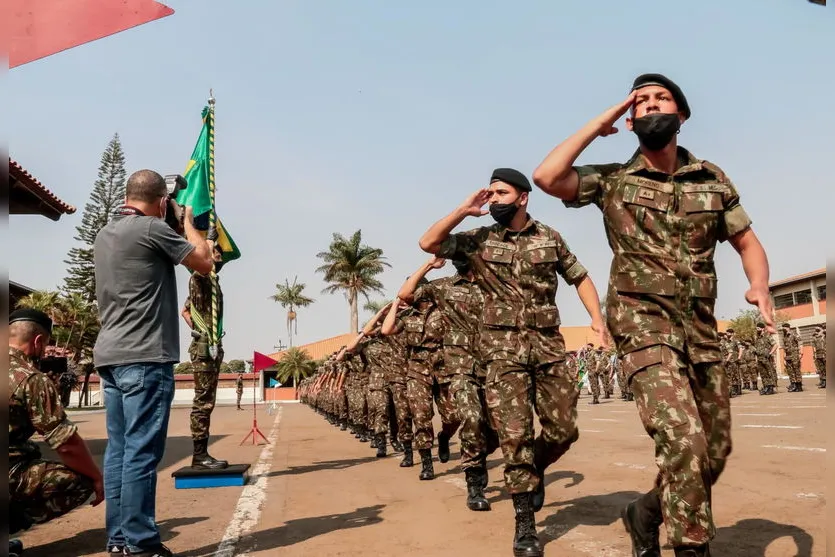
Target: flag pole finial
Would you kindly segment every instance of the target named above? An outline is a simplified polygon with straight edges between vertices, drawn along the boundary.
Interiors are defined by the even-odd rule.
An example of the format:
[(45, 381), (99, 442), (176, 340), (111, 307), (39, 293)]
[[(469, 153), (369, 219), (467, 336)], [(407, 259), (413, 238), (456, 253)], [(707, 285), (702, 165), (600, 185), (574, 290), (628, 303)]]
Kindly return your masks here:
[(215, 103), (215, 99), (213, 95), (213, 91), (211, 87), (210, 89), (208, 103), (213, 106)]

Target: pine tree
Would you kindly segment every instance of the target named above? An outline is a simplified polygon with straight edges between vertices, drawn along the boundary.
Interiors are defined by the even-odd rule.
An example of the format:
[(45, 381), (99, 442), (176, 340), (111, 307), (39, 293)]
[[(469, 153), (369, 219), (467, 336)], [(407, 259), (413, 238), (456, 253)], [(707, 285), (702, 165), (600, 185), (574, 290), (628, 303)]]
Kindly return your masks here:
[(81, 224), (75, 228), (78, 234), (74, 239), (82, 244), (69, 250), (68, 259), (64, 261), (68, 266), (68, 275), (65, 279), (64, 290), (68, 293), (80, 293), (87, 302), (94, 302), (96, 298), (93, 253), (94, 242), (99, 231), (108, 223), (114, 212), (124, 201), (125, 193), (125, 158), (117, 132), (110, 141), (102, 155), (97, 178), (88, 202), (85, 206)]

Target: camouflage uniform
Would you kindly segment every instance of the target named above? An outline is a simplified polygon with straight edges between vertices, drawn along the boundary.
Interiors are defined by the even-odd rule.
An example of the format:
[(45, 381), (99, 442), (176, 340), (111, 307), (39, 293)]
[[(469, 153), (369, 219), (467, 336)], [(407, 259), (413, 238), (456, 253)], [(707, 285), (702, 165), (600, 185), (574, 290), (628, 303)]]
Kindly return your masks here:
[[(559, 274), (569, 285), (579, 284), (587, 275), (586, 269), (580, 264), (558, 232), (529, 217), (522, 231), (515, 232), (497, 224), (451, 235), (443, 242), (437, 255), (447, 259), (468, 260), (484, 296), (484, 309), (480, 317), (479, 349), (486, 371), (485, 396), (491, 424), (498, 434), (505, 462), (504, 476), (507, 489), (512, 495), (538, 491), (544, 470), (566, 452), (579, 435), (576, 423), (579, 387), (565, 366), (565, 342), (559, 329), (560, 319), (555, 300)], [(536, 439), (533, 421), (534, 413), (538, 415), (542, 428), (540, 436)]]
[(813, 337), (813, 345), (816, 370), (819, 376), (819, 386), (825, 386), (826, 376), (826, 341), (825, 337), (826, 333), (825, 329), (819, 328), (815, 333)]
[(371, 430), (377, 438), (377, 447), (381, 442), (385, 448), (385, 437), (388, 432), (389, 421), (388, 410), (388, 401), (390, 394), (386, 371), (386, 354), (390, 348), (389, 344), (385, 342), (383, 336), (375, 336), (369, 340), (364, 350), (370, 371), (368, 389), (368, 405), (370, 416)]
[(407, 395), (407, 348), (402, 334), (395, 334), (383, 338), (388, 345), (388, 349), (384, 356), (384, 368), (387, 374), (388, 386), (391, 394), (396, 423), (397, 439), (404, 446), (404, 453), (411, 453), (411, 446), (413, 438), (412, 416)]
[(95, 492), (92, 480), (79, 474), (60, 463), (42, 460), (39, 447), (29, 439), (36, 433), (40, 434), (52, 449), (56, 449), (70, 439), (77, 431), (77, 426), (69, 420), (60, 401), (60, 396), (54, 383), (34, 367), (22, 351), (9, 347), (9, 405), (8, 409), (9, 427), (9, 535), (35, 524), (42, 524), (62, 515), (83, 504)]
[(777, 378), (774, 366), (771, 352), (773, 348), (774, 344), (773, 338), (766, 332), (764, 327), (758, 329), (757, 335), (755, 339), (755, 346), (756, 366), (759, 374), (763, 382), (763, 394), (773, 394), (777, 384)]
[(726, 373), (729, 380), (730, 388), (730, 394), (735, 396), (742, 394), (742, 377), (739, 352), (740, 352), (740, 344), (734, 332), (730, 331), (727, 336), (726, 345), (727, 343), (727, 356)]
[(242, 374), (239, 373), (236, 379), (236, 389), (237, 409), (242, 410), (241, 403), (243, 392), (243, 386), (244, 388)]
[(795, 330), (787, 325), (783, 327), (785, 356), (785, 368), (791, 385), (787, 391), (791, 392), (802, 390), (802, 376), (800, 368), (800, 341), (799, 336)]
[(213, 358), (209, 351), (208, 331), (201, 331), (195, 319), (197, 314), (210, 329), (213, 321), (212, 308), (212, 285), (214, 280), (216, 287), (218, 322), (223, 318), (223, 296), (217, 278), (193, 273), (189, 281), (189, 293), (184, 306), (190, 310), (195, 332), (200, 334), (199, 338), (192, 337), (189, 350), (194, 380), (194, 395), (190, 421), (192, 438), (196, 441), (209, 439), (210, 417), (215, 405), (220, 366), (224, 355), (221, 339), (217, 339), (217, 355)]
[(456, 417), (460, 422), (461, 466), (464, 471), (478, 469), (480, 474), (486, 474), (485, 459), (499, 447), (497, 434), (488, 422), (484, 387), (486, 375), (478, 350), (478, 339), (480, 320), (484, 304), (484, 297), (477, 284), (460, 275), (434, 280), (426, 287), (440, 309), (445, 321), (445, 331), (443, 344), (444, 372), (453, 378), (448, 391), (454, 402)]
[(631, 385), (644, 427), (655, 442), (659, 472), (655, 488), (645, 499), (660, 507), (669, 540), (673, 546), (699, 546), (716, 536), (710, 500), (711, 486), (717, 481), (731, 451), (729, 390), (719, 346), (714, 308), (717, 290), (714, 256), (716, 245), (748, 229), (751, 221), (739, 201), (735, 187), (719, 167), (696, 158), (684, 148), (678, 147), (679, 168), (670, 176), (651, 167), (639, 149), (627, 163), (575, 167), (580, 179), (577, 200), (563, 202), (567, 207), (580, 207), (593, 203), (601, 209), (608, 241), (614, 253), (606, 305), (607, 322)]
[(746, 388), (750, 390), (757, 390), (757, 375), (758, 369), (756, 363), (756, 355), (753, 342), (747, 339), (742, 341), (743, 354), (742, 355), (743, 375)]
[(344, 357), (350, 373), (353, 377), (349, 401), (349, 419), (353, 424), (356, 431), (355, 436), (362, 442), (367, 441), (367, 431), (368, 411), (367, 394), (368, 374), (362, 354), (362, 345), (368, 341), (364, 339), (356, 349), (354, 353), (346, 353)]

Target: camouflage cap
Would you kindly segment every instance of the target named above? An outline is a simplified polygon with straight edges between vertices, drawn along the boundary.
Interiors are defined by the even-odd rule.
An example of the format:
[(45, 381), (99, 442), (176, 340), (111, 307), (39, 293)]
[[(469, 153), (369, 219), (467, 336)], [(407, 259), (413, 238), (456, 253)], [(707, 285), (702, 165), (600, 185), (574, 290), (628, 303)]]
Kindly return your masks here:
[(684, 113), (685, 119), (689, 119), (691, 115), (691, 111), (685, 96), (680, 88), (671, 80), (662, 74), (652, 73), (639, 75), (635, 80), (631, 90), (634, 91), (644, 87), (654, 85), (663, 87), (669, 91), (673, 97), (680, 112)]

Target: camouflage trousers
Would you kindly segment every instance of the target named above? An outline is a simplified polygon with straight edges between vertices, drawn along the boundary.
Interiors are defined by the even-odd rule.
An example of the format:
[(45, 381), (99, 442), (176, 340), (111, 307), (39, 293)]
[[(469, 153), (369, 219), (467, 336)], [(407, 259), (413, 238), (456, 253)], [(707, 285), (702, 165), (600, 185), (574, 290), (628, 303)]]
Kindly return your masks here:
[(388, 433), (389, 425), (389, 400), (390, 394), (388, 384), (386, 380), (385, 373), (380, 369), (375, 369), (371, 371), (369, 383), (368, 398), (370, 428), (374, 434), (384, 434)]
[(815, 358), (815, 362), (816, 370), (821, 380), (822, 379), (826, 379), (826, 360), (821, 358)]
[(432, 388), (431, 384), (425, 379), (420, 379), (409, 377), (406, 384), (406, 394), (414, 428), (413, 443), (413, 448), (417, 450), (433, 448), (434, 432), (432, 421), (434, 414)]
[(356, 426), (362, 427), (366, 426), (368, 408), (367, 403), (365, 386), (358, 381), (349, 391), (348, 396), (349, 418), (350, 422)]
[(604, 394), (611, 394), (611, 388), (608, 370), (603, 370), (602, 372), (594, 371), (589, 374), (589, 384), (592, 395), (595, 400), (598, 399), (601, 393), (600, 386), (601, 382), (603, 385), (603, 390)]
[(497, 433), (490, 425), (487, 418), (487, 410), (484, 385), (484, 380), (471, 375), (460, 374), (455, 376), (450, 387), (461, 425), (459, 437), (461, 446), (461, 467), (465, 470), (472, 468), (480, 468), (484, 459), (500, 447)]
[[(528, 366), (508, 361), (492, 361), (485, 364), (488, 380), (485, 386), (485, 397), (490, 425), (497, 432), (504, 459), (504, 476), (506, 487), (511, 494), (536, 491), (539, 482), (535, 469), (535, 462), (544, 469), (558, 460), (580, 436), (577, 426), (577, 405), (580, 389), (564, 362), (560, 362), (537, 366)], [(534, 414), (538, 416), (542, 429), (540, 436), (535, 439)]]
[(623, 366), (620, 366), (617, 372), (617, 378), (619, 389), (622, 395), (631, 393), (631, 387), (627, 379)]
[(241, 408), (241, 403), (243, 391), (238, 391), (237, 390), (236, 395), (237, 408)]
[(725, 368), (728, 379), (730, 386), (738, 387), (742, 387), (742, 378), (741, 374), (740, 365), (735, 361), (730, 361), (725, 364)]
[(772, 365), (769, 362), (758, 360), (755, 365), (755, 374), (758, 374), (762, 380), (764, 387), (773, 386), (777, 387), (777, 378), (776, 371)]
[(407, 386), (405, 381), (390, 381), (389, 388), (392, 396), (392, 400), (397, 428), (397, 438), (401, 443), (410, 442), (414, 439), (412, 417), (407, 392)]
[(344, 386), (336, 392), (336, 400), (337, 412), (339, 419), (347, 420), (348, 416), (348, 407), (346, 390)]
[(442, 424), (442, 431), (449, 439), (453, 436), (461, 424), (461, 420), (458, 414), (457, 406), (454, 395), (451, 391), (451, 387), (452, 377), (436, 377), (433, 382), (432, 394), (440, 416)]
[(722, 362), (691, 364), (688, 358), (671, 348), (661, 344), (627, 354), (632, 387), (639, 414), (645, 429), (655, 442), (656, 463), (659, 469), (655, 485), (661, 495), (661, 509), (669, 543), (674, 546), (705, 544), (716, 535), (711, 502), (711, 490), (724, 469), (731, 450), (731, 418), (728, 380)]
[(10, 470), (9, 481), (9, 534), (28, 528), (34, 524), (42, 524), (65, 514), (85, 503), (92, 495), (94, 491), (93, 482), (88, 478), (79, 474), (60, 463), (41, 460), (34, 460), (16, 465)]
[(800, 369), (800, 360), (795, 358), (786, 358), (785, 363), (785, 368), (786, 372), (789, 377), (790, 382), (802, 382), (802, 375)]
[(756, 363), (756, 362), (747, 361), (742, 364), (742, 370), (743, 382), (750, 384), (752, 383), (756, 384), (757, 380), (758, 369)]
[(217, 389), (219, 377), (219, 370), (220, 360), (210, 360), (192, 359), (192, 365), (194, 380), (194, 395), (190, 420), (192, 438), (196, 441), (200, 441), (209, 438), (210, 419), (211, 414), (215, 406)]

